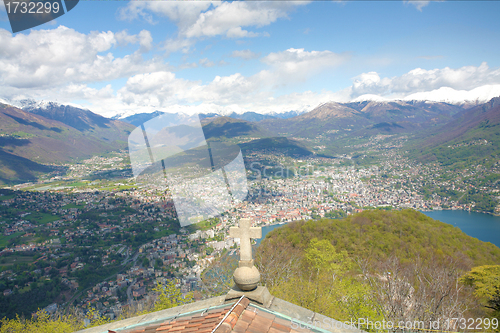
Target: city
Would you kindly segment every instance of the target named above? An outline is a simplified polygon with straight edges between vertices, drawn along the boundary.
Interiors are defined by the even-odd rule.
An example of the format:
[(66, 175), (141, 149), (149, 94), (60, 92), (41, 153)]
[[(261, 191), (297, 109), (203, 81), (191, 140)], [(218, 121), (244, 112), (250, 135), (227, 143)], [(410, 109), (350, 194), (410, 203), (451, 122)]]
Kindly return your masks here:
[[(349, 158), (328, 159), (324, 158), (311, 158), (291, 159), (285, 155), (260, 153), (248, 154), (246, 161), (249, 178), (249, 194), (246, 200), (235, 204), (232, 210), (199, 225), (190, 225), (182, 229), (175, 220), (175, 209), (168, 193), (162, 193), (123, 175), (129, 175), (125, 155), (89, 159), (82, 163), (69, 166), (71, 173), (67, 177), (54, 176), (38, 183), (22, 184), (3, 189), (0, 197), (2, 237), (1, 263), (19, 264), (1, 272), (4, 297), (9, 297), (13, 292), (22, 293), (52, 281), (60, 282), (61, 286), (46, 309), (53, 312), (62, 306), (74, 305), (83, 310), (92, 306), (111, 319), (117, 318), (128, 308), (141, 308), (155, 299), (153, 289), (156, 283), (173, 279), (183, 293), (194, 292), (195, 300), (210, 296), (200, 277), (215, 259), (223, 254), (234, 253), (239, 241), (228, 236), (228, 228), (241, 218), (250, 218), (256, 227), (324, 217), (337, 218), (368, 209), (411, 208), (417, 210), (475, 210), (476, 202), (461, 202), (460, 198), (425, 192), (429, 185), (459, 193), (478, 186), (477, 174), (485, 178), (484, 170), (477, 168), (462, 173), (459, 177), (435, 164), (421, 165), (400, 156), (397, 150), (386, 150), (379, 166), (373, 165), (364, 167), (343, 165)], [(258, 161), (271, 158), (283, 166), (268, 168)], [(499, 183), (479, 189), (496, 194), (500, 191)], [(117, 175), (111, 180), (97, 178), (102, 173)], [(491, 174), (500, 173), (500, 166), (497, 162)], [(85, 180), (92, 174), (96, 180)]]

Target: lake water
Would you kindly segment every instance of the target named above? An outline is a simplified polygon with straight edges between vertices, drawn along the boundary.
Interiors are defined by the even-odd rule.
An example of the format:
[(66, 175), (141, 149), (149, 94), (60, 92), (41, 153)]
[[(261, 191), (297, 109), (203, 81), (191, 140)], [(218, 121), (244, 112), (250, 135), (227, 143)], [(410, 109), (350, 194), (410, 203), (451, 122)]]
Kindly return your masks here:
[(465, 233), (482, 241), (494, 243), (498, 247), (500, 247), (500, 217), (488, 214), (471, 212), (456, 210), (444, 210), (440, 211), (427, 211), (422, 213), (434, 219), (450, 224), (459, 228)]
[[(482, 213), (469, 212), (458, 210), (443, 210), (439, 211), (427, 211), (421, 212), (434, 219), (450, 224), (459, 228), (465, 233), (482, 241), (491, 242), (500, 248), (500, 217)], [(279, 225), (266, 226), (262, 228), (262, 239), (273, 229), (283, 226), (278, 224)], [(261, 240), (256, 240), (258, 245)]]

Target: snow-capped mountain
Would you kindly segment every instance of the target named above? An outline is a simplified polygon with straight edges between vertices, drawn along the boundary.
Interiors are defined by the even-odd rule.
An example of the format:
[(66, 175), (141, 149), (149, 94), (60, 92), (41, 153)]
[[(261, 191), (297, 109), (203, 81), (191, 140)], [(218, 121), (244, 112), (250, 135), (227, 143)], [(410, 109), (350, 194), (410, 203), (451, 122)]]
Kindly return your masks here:
[(500, 85), (486, 85), (470, 90), (457, 90), (450, 87), (443, 87), (431, 91), (419, 92), (404, 96), (383, 97), (378, 95), (368, 94), (360, 96), (350, 102), (376, 101), (385, 102), (389, 102), (401, 100), (404, 101), (418, 101), (441, 102), (457, 105), (465, 105), (470, 106), (485, 103), (493, 98), (500, 96)]
[[(500, 96), (500, 84), (495, 85), (487, 85), (469, 90), (457, 90), (450, 87), (442, 87), (438, 89), (430, 91), (418, 92), (410, 94), (396, 94), (389, 96), (383, 96), (372, 94), (365, 94), (339, 104), (344, 104), (370, 102), (388, 103), (401, 101), (408, 102), (416, 101), (420, 102), (425, 101), (429, 103), (444, 103), (456, 105), (466, 108), (487, 102), (493, 98)], [(307, 106), (300, 107), (296, 110), (292, 110), (285, 112), (278, 112), (270, 110), (267, 112), (248, 110), (243, 109), (234, 105), (226, 107), (213, 104), (208, 104), (200, 107), (198, 113), (212, 116), (216, 115), (252, 121), (257, 121), (269, 118), (269, 117), (287, 119), (309, 112), (317, 108), (321, 104), (325, 104), (319, 102), (309, 101)], [(8, 100), (10, 99), (0, 98), (0, 103), (8, 104), (28, 111), (33, 110), (42, 110), (58, 108), (65, 106), (76, 108), (82, 110), (89, 110), (79, 105), (72, 103), (61, 104), (53, 101), (39, 101), (27, 98)], [(191, 114), (192, 108), (185, 106), (178, 105), (170, 108), (144, 112), (144, 110), (127, 110), (113, 116), (110, 118), (125, 120), (128, 118), (148, 118), (148, 116), (140, 116), (158, 112), (175, 114), (179, 117), (187, 116)], [(324, 101), (330, 103), (340, 101)]]
[(451, 104), (460, 105), (466, 104), (467, 105), (476, 105), (484, 103), (496, 97), (500, 96), (500, 85), (488, 85), (476, 88), (469, 91), (463, 90), (458, 90), (448, 87), (442, 87), (436, 90), (412, 94), (404, 98), (404, 100), (411, 100), (428, 101), (443, 102)]

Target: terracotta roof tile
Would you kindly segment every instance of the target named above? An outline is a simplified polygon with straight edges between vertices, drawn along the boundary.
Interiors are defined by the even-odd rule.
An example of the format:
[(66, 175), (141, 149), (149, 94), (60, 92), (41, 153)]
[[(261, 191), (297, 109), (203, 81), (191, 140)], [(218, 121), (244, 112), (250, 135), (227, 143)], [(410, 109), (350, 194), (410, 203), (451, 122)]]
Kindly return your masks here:
[(245, 332), (246, 333), (262, 333), (262, 331), (260, 331), (256, 328), (249, 327)]
[(240, 332), (245, 332), (249, 325), (250, 324), (242, 320), (239, 320), (236, 324), (233, 329), (233, 332), (239, 333)]
[(287, 329), (289, 330), (284, 330), (278, 329), (272, 326), (269, 330), (268, 333), (277, 333), (290, 332), (290, 328)]
[(272, 313), (256, 307), (250, 304), (243, 312), (233, 330), (232, 333), (289, 333), (291, 332), (310, 333), (314, 331), (307, 329), (303, 329), (299, 327), (296, 329), (292, 329), (292, 324), (290, 320), (278, 317)]
[(248, 330), (256, 330), (259, 332), (268, 332), (272, 322), (268, 321), (264, 321), (254, 320), (249, 326)]
[(305, 328), (301, 328), (300, 327), (292, 329), (291, 329), (290, 333), (309, 333), (313, 331), (310, 330)]
[(152, 324), (142, 327), (116, 332), (119, 333), (181, 333), (212, 333), (216, 327), (216, 333), (311, 333), (311, 330), (293, 326), (290, 320), (280, 317), (280, 315), (251, 304), (247, 298), (243, 298), (233, 303), (213, 309), (205, 310), (193, 315), (182, 316), (166, 320), (162, 323)]
[(256, 313), (252, 311), (245, 311), (242, 313), (241, 320), (242, 320), (250, 323), (254, 318), (256, 315)]
[[(281, 324), (274, 320), (271, 326), (270, 333), (272, 332), (271, 329), (277, 332), (290, 332), (291, 328), (290, 325), (285, 325)], [(277, 318), (275, 319), (280, 319), (278, 318)]]

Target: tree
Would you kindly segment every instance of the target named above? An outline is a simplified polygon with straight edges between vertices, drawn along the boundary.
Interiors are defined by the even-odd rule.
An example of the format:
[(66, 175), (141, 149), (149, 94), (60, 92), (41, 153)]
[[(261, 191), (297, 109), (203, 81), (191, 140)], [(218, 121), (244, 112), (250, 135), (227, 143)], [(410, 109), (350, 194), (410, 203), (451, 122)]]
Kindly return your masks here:
[(149, 259), (145, 258), (144, 258), (142, 262), (142, 265), (147, 268), (148, 266), (149, 268)]
[(49, 333), (60, 333), (73, 332), (84, 328), (83, 324), (77, 317), (70, 315), (62, 315), (51, 317), (47, 312), (40, 310), (30, 319), (23, 319), (18, 316), (14, 319), (9, 319), (5, 318), (0, 321), (0, 333), (22, 333), (26, 332)]
[(350, 268), (347, 258), (347, 252), (343, 251), (338, 254), (331, 242), (325, 239), (319, 241), (317, 238), (313, 238), (305, 252), (305, 261), (318, 273), (323, 270), (329, 273), (336, 274), (342, 274)]
[(377, 301), (380, 305), (385, 318), (394, 322), (420, 321), (424, 323), (426, 328), (429, 322), (444, 321), (451, 318), (466, 318), (466, 312), (475, 306), (471, 289), (458, 282), (463, 268), (458, 261), (450, 258), (441, 262), (435, 259), (432, 265), (418, 258), (403, 264), (397, 257), (393, 256), (382, 262), (376, 268), (368, 269), (368, 264), (360, 262), (365, 279), (370, 283)]
[(304, 250), (297, 249), (287, 241), (281, 242), (276, 239), (270, 239), (260, 245), (256, 258), (258, 267), (261, 272), (263, 282), (275, 296), (322, 314), (342, 321), (360, 318), (369, 318), (373, 320), (382, 319), (373, 298), (369, 285), (358, 279), (357, 275), (350, 272), (353, 268), (353, 262), (349, 258), (346, 251), (337, 252), (329, 240), (313, 238)]
[(474, 294), (486, 303), (485, 307), (493, 311), (493, 316), (500, 319), (500, 265), (486, 265), (472, 268), (469, 272), (462, 277), (461, 281), (466, 284), (474, 287)]
[(192, 302), (193, 298), (192, 291), (183, 296), (179, 288), (177, 288), (175, 283), (173, 280), (169, 280), (165, 285), (158, 281), (156, 287), (152, 290), (158, 293), (156, 301), (154, 307), (154, 311), (157, 311), (174, 307), (178, 306)]
[(86, 317), (90, 322), (88, 326), (86, 327), (94, 327), (103, 325), (108, 323), (112, 321), (111, 320), (101, 315), (98, 310), (92, 307), (89, 307), (87, 312)]

